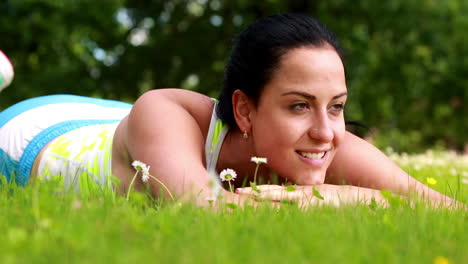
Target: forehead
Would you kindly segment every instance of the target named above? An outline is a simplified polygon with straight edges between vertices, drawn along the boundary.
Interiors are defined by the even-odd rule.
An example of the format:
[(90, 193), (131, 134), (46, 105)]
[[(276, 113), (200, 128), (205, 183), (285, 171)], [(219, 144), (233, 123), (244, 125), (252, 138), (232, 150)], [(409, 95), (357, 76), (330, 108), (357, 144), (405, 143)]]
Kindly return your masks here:
[(326, 46), (321, 48), (311, 47), (303, 47), (290, 50), (282, 56), (277, 68), (273, 73), (271, 80), (264, 86), (264, 93), (279, 92), (283, 92), (291, 90), (299, 90), (307, 92), (320, 93), (339, 93), (346, 92), (346, 88), (344, 68), (341, 59), (335, 50)]

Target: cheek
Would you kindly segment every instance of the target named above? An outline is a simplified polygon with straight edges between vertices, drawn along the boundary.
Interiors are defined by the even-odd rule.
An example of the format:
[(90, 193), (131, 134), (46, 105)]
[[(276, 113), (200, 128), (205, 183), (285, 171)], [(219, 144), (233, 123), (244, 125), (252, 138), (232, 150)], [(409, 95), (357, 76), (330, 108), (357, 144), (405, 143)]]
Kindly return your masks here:
[(258, 155), (275, 155), (277, 156), (288, 149), (293, 147), (294, 143), (300, 138), (300, 134), (299, 129), (292, 124), (286, 120), (276, 117), (270, 117), (268, 118), (264, 118), (259, 122), (256, 125), (254, 133), (256, 150)]
[(335, 148), (338, 148), (343, 142), (345, 137), (346, 129), (344, 121), (342, 122), (337, 123), (334, 129), (334, 144)]

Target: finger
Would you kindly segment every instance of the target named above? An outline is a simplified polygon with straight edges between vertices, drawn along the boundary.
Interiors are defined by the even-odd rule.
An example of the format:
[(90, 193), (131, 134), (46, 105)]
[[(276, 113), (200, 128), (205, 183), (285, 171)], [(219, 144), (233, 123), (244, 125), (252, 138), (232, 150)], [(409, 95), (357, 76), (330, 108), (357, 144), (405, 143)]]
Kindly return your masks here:
[(269, 190), (271, 191), (260, 192), (262, 193), (258, 194), (258, 198), (266, 200), (279, 201), (285, 201), (283, 200), (292, 201), (298, 201), (303, 199), (307, 197), (303, 191), (296, 191), (276, 190)]
[[(278, 185), (259, 185), (255, 187), (261, 191), (259, 192), (274, 190), (282, 190), (286, 189), (282, 186)], [(249, 194), (253, 192), (256, 192), (250, 187), (246, 187), (242, 188), (236, 188), (236, 193), (240, 193)]]
[(253, 190), (249, 187), (246, 187), (242, 188), (236, 188), (235, 191), (236, 194), (247, 194), (251, 192)]
[(259, 185), (256, 187), (262, 191), (268, 191), (281, 190), (285, 190), (285, 187), (284, 186), (276, 185)]

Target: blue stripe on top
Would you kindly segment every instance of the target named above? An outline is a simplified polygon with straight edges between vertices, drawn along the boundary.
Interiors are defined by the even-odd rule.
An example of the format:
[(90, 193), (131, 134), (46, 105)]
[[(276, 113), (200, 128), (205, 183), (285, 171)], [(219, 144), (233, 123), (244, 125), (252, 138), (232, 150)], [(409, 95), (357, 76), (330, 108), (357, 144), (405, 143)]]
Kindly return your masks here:
[[(39, 153), (49, 142), (55, 138), (72, 130), (91, 125), (100, 124), (107, 124), (122, 121), (120, 120), (73, 120), (58, 123), (42, 131), (31, 140), (26, 147), (19, 161), (14, 160), (4, 151), (0, 149), (0, 175), (6, 176), (7, 180), (10, 181), (13, 176), (17, 184), (21, 185), (25, 185), (29, 178), (34, 161)], [(133, 104), (112, 100), (93, 98), (75, 95), (58, 94), (60, 95), (52, 95), (37, 97), (25, 100), (11, 106), (0, 113), (0, 128), (18, 115), (26, 111), (39, 107), (51, 104), (66, 103), (86, 103), (111, 108), (130, 109)]]
[(3, 127), (5, 124), (16, 116), (24, 112), (32, 109), (38, 107), (51, 104), (64, 103), (88, 103), (106, 107), (127, 109), (132, 107), (132, 104), (127, 103), (113, 100), (93, 98), (89, 97), (74, 95), (58, 94), (60, 95), (50, 95), (38, 97), (33, 98), (25, 100), (13, 105), (6, 109), (0, 112), (0, 127)]
[(9, 156), (8, 153), (4, 152), (1, 148), (0, 150), (0, 176), (4, 176), (6, 177), (6, 181), (9, 182), (12, 175), (10, 174), (18, 172), (17, 171), (18, 165), (18, 161), (16, 161)]

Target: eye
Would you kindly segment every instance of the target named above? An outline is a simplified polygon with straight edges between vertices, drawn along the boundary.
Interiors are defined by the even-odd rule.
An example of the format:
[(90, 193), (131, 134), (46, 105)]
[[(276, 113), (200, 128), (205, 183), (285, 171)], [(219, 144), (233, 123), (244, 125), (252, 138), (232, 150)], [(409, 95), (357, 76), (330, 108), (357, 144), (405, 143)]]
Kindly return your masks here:
[(343, 111), (344, 109), (344, 105), (343, 103), (339, 103), (337, 104), (333, 104), (330, 108), (331, 111), (335, 113), (339, 113)]
[(299, 102), (301, 103), (296, 103), (288, 107), (292, 111), (298, 112), (302, 112), (307, 110), (309, 106), (308, 104), (304, 102)]

